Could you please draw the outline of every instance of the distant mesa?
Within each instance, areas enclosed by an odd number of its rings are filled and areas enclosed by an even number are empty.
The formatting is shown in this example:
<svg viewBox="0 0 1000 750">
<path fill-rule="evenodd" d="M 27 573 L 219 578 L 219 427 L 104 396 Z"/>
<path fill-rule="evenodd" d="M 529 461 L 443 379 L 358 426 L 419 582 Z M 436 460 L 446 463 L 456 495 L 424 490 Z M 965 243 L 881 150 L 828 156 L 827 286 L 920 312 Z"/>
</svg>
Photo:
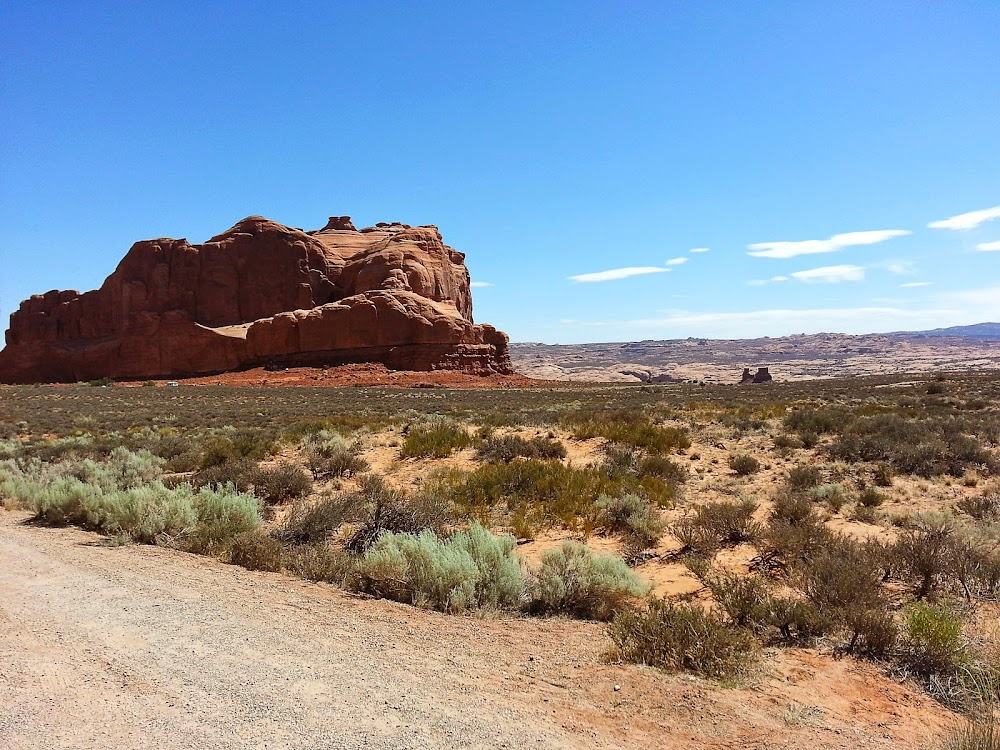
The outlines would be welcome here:
<svg viewBox="0 0 1000 750">
<path fill-rule="evenodd" d="M 331 217 L 323 229 L 307 232 L 252 215 L 201 245 L 175 239 L 144 240 L 134 244 L 100 289 L 91 292 L 55 291 L 30 297 L 11 316 L 5 349 L 0 350 L 0 383 L 71 382 L 101 378 L 137 379 L 205 374 L 255 367 L 321 366 L 374 362 L 398 370 L 453 370 L 482 375 L 511 373 L 507 336 L 492 326 L 473 324 L 469 273 L 464 254 L 444 244 L 437 227 L 384 222 L 358 230 L 347 216 Z"/>
<path fill-rule="evenodd" d="M 751 373 L 750 368 L 744 368 L 739 384 L 758 383 L 771 382 L 773 379 L 769 372 L 768 367 L 759 367 L 756 373 Z"/>
</svg>

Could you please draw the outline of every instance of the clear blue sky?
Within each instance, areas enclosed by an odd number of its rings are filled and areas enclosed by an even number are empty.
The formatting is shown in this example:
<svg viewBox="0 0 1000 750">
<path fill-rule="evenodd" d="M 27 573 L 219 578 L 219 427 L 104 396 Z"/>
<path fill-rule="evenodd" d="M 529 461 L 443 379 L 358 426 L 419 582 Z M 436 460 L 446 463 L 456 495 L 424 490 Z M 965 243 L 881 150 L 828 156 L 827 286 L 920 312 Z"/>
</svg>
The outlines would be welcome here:
<svg viewBox="0 0 1000 750">
<path fill-rule="evenodd" d="M 1000 320 L 1000 250 L 1000 209 L 932 228 L 928 224 L 1000 205 L 1000 2 L 736 2 L 316 3 L 278 2 L 65 3 L 7 0 L 0 31 L 0 314 L 5 318 L 23 297 L 55 288 L 95 289 L 135 240 L 166 235 L 201 242 L 247 215 L 261 214 L 294 227 L 319 228 L 329 215 L 352 214 L 358 227 L 385 220 L 439 225 L 448 243 L 467 253 L 475 289 L 476 319 L 502 327 L 517 341 L 573 342 L 697 336 L 742 337 L 821 331 L 868 332 Z"/>
</svg>

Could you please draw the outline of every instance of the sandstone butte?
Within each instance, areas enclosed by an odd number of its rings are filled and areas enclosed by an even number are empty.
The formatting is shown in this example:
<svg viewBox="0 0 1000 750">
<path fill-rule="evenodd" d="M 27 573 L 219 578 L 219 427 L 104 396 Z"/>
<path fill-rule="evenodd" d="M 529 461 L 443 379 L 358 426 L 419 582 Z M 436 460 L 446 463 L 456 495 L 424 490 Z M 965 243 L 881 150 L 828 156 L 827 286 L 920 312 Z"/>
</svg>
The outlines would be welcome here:
<svg viewBox="0 0 1000 750">
<path fill-rule="evenodd" d="M 102 378 L 139 379 L 216 373 L 252 367 L 319 366 L 374 362 L 396 370 L 453 370 L 482 375 L 511 373 L 507 336 L 490 325 L 473 324 L 470 279 L 463 254 L 444 244 L 437 227 L 382 223 L 358 231 L 347 216 L 332 217 L 323 229 L 307 232 L 252 215 L 201 245 L 178 239 L 145 240 L 134 244 L 100 289 L 88 292 L 53 291 L 27 299 L 12 315 L 4 349 L 0 351 L 0 383 L 73 382 Z"/>
</svg>

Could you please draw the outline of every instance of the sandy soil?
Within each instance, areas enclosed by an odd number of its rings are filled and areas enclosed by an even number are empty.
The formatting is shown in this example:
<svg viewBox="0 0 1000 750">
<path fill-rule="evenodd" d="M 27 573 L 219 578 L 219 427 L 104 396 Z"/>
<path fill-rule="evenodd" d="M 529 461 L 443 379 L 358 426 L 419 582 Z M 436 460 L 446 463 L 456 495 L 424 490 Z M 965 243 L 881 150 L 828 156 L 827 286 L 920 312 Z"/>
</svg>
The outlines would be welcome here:
<svg viewBox="0 0 1000 750">
<path fill-rule="evenodd" d="M 258 368 L 206 376 L 153 381 L 160 385 L 177 382 L 187 385 L 270 386 L 326 386 L 331 387 L 360 386 L 377 386 L 419 388 L 498 389 L 538 387 L 552 385 L 543 381 L 537 381 L 519 374 L 482 376 L 447 370 L 420 372 L 391 370 L 380 364 L 359 364 L 324 368 L 302 367 L 271 371 Z M 139 381 L 122 385 L 140 386 Z"/>
<path fill-rule="evenodd" d="M 245 570 L 154 546 L 105 547 L 95 534 L 25 525 L 26 514 L 0 511 L 0 748 L 379 748 L 573 748 L 666 747 L 687 749 L 866 748 L 922 748 L 956 719 L 917 690 L 886 679 L 875 666 L 802 649 L 764 653 L 761 672 L 737 688 L 645 668 L 606 663 L 604 629 L 599 624 L 554 620 L 482 620 L 441 615 L 390 603 L 356 598 L 328 586 Z"/>
</svg>

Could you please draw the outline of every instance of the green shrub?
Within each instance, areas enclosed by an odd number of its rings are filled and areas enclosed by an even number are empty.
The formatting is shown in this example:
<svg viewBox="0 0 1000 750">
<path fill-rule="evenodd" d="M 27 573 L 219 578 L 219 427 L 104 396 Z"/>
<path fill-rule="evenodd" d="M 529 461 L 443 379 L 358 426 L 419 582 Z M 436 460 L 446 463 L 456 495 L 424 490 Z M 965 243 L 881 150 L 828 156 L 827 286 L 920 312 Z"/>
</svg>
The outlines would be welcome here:
<svg viewBox="0 0 1000 750">
<path fill-rule="evenodd" d="M 588 546 L 572 541 L 564 541 L 560 547 L 549 551 L 543 555 L 539 569 L 535 571 L 530 610 L 546 614 L 564 614 L 587 619 L 607 620 L 634 598 L 644 596 L 650 588 L 641 578 L 628 568 L 622 559 L 607 553 L 594 553 Z"/>
<path fill-rule="evenodd" d="M 311 492 L 313 484 L 312 478 L 309 472 L 299 465 L 288 461 L 282 461 L 275 466 L 268 468 L 258 467 L 252 476 L 254 494 L 259 497 L 267 504 L 283 503 L 289 500 L 306 496 Z"/>
<path fill-rule="evenodd" d="M 346 439 L 339 435 L 325 430 L 321 430 L 308 436 L 303 442 L 304 456 L 314 479 L 330 477 L 345 477 L 359 474 L 368 470 L 368 463 L 358 455 L 356 451 Z"/>
<path fill-rule="evenodd" d="M 851 416 L 848 411 L 841 409 L 801 409 L 787 415 L 784 420 L 784 425 L 788 430 L 799 433 L 808 432 L 821 434 L 828 433 L 839 433 L 851 420 Z"/>
<path fill-rule="evenodd" d="M 708 585 L 715 600 L 735 626 L 761 632 L 771 623 L 772 598 L 768 584 L 763 578 L 753 575 L 744 576 L 730 573 L 708 579 Z"/>
<path fill-rule="evenodd" d="M 113 379 L 106 377 L 87 381 L 87 385 L 93 387 L 105 387 L 113 385 L 115 381 Z"/>
<path fill-rule="evenodd" d="M 806 490 L 818 486 L 821 480 L 821 475 L 819 470 L 816 466 L 801 464 L 789 469 L 786 480 L 788 486 L 794 490 Z"/>
<path fill-rule="evenodd" d="M 819 611 L 812 603 L 790 598 L 780 597 L 774 597 L 769 601 L 768 618 L 768 624 L 776 628 L 782 640 L 789 642 L 808 640 L 824 635 L 832 625 L 828 617 Z"/>
<path fill-rule="evenodd" d="M 949 563 L 952 558 L 952 537 L 954 530 L 947 522 L 918 521 L 916 527 L 902 530 L 891 550 L 890 554 L 902 576 L 915 583 L 917 599 L 923 599 L 939 586 L 948 574 Z"/>
<path fill-rule="evenodd" d="M 282 569 L 284 557 L 284 549 L 281 543 L 273 538 L 255 531 L 240 534 L 234 537 L 230 549 L 230 563 L 252 570 L 277 572 Z"/>
<path fill-rule="evenodd" d="M 501 436 L 491 435 L 484 440 L 476 452 L 478 460 L 500 463 L 509 463 L 517 458 L 548 459 L 562 459 L 566 457 L 567 453 L 565 446 L 560 441 L 547 438 L 535 437 L 528 439 L 515 435 L 507 435 Z"/>
<path fill-rule="evenodd" d="M 412 427 L 407 433 L 402 446 L 401 457 L 406 458 L 412 457 L 423 458 L 431 457 L 436 458 L 442 458 L 449 455 L 454 451 L 469 447 L 474 441 L 464 426 L 444 420 L 438 420 L 425 424 Z"/>
<path fill-rule="evenodd" d="M 597 501 L 597 507 L 601 509 L 601 520 L 608 531 L 622 535 L 628 548 L 637 553 L 656 545 L 662 536 L 666 526 L 653 506 L 645 499 L 633 494 L 626 494 L 618 497 L 600 496 Z"/>
<path fill-rule="evenodd" d="M 755 458 L 751 456 L 743 454 L 737 454 L 729 457 L 728 464 L 731 470 L 739 476 L 748 476 L 757 473 L 761 467 L 760 462 Z"/>
<path fill-rule="evenodd" d="M 325 542 L 330 533 L 345 524 L 358 520 L 364 511 L 359 505 L 358 496 L 354 493 L 325 494 L 317 503 L 300 502 L 295 504 L 282 525 L 272 532 L 272 536 L 287 543 L 311 545 Z"/>
<path fill-rule="evenodd" d="M 957 508 L 964 513 L 976 520 L 980 521 L 992 519 L 1000 517 L 1000 492 L 992 492 L 963 498 L 957 504 Z"/>
<path fill-rule="evenodd" d="M 830 483 L 814 487 L 809 491 L 809 495 L 814 501 L 824 503 L 833 513 L 838 513 L 847 502 L 847 497 L 842 485 L 835 483 Z"/>
<path fill-rule="evenodd" d="M 737 503 L 721 502 L 711 502 L 695 508 L 694 515 L 683 518 L 674 524 L 672 532 L 684 546 L 684 549 L 697 552 L 699 548 L 710 550 L 712 546 L 722 546 L 738 544 L 756 539 L 762 527 L 752 518 L 759 505 L 749 499 Z"/>
<path fill-rule="evenodd" d="M 691 604 L 675 604 L 662 600 L 653 600 L 645 613 L 626 609 L 618 613 L 609 627 L 609 634 L 622 660 L 652 666 L 671 671 L 682 670 L 717 678 L 731 677 L 745 671 L 755 660 L 755 642 L 747 631 L 727 626 L 718 615 Z"/>
<path fill-rule="evenodd" d="M 251 459 L 235 459 L 219 464 L 215 464 L 195 472 L 191 477 L 183 479 L 196 487 L 214 487 L 229 486 L 240 492 L 248 492 L 251 488 L 258 476 L 258 463 Z"/>
<path fill-rule="evenodd" d="M 514 538 L 509 535 L 497 536 L 475 523 L 472 528 L 443 540 L 427 529 L 417 535 L 386 532 L 360 559 L 357 566 L 358 586 L 368 594 L 442 611 L 455 613 L 474 608 L 506 609 L 518 605 L 523 589 L 523 581 Z"/>
<path fill-rule="evenodd" d="M 645 455 L 640 462 L 637 473 L 641 477 L 656 477 L 672 485 L 677 486 L 688 481 L 690 474 L 689 470 L 683 465 L 663 454 L 654 453 Z"/>
<path fill-rule="evenodd" d="M 451 501 L 460 515 L 485 520 L 494 518 L 498 512 L 514 518 L 533 516 L 544 526 L 562 525 L 568 529 L 596 522 L 598 512 L 595 503 L 600 495 L 616 496 L 629 493 L 639 495 L 658 505 L 667 505 L 675 495 L 671 485 L 657 478 L 628 475 L 612 478 L 598 469 L 569 467 L 560 462 L 526 459 L 504 464 L 485 464 L 470 472 L 450 470 L 437 474 L 429 484 L 427 492 Z"/>
<path fill-rule="evenodd" d="M 802 440 L 794 435 L 786 433 L 781 433 L 773 437 L 774 447 L 781 451 L 799 449 L 804 447 Z"/>
<path fill-rule="evenodd" d="M 323 544 L 308 544 L 289 547 L 284 550 L 285 565 L 289 571 L 302 578 L 309 580 L 330 583 L 342 586 L 355 584 L 354 573 L 357 561 L 354 557 L 340 550 L 331 548 Z"/>
<path fill-rule="evenodd" d="M 690 440 L 685 429 L 656 425 L 648 415 L 637 411 L 614 411 L 603 410 L 573 412 L 565 416 L 563 422 L 572 429 L 574 437 L 581 439 L 605 437 L 608 441 L 638 448 L 644 448 L 652 452 L 668 453 L 675 450 L 690 448 Z"/>
<path fill-rule="evenodd" d="M 876 508 L 881 506 L 885 501 L 885 495 L 879 492 L 872 487 L 868 487 L 861 492 L 858 497 L 858 504 L 863 507 L 870 508 Z"/>
<path fill-rule="evenodd" d="M 357 509 L 358 526 L 344 547 L 355 554 L 363 553 L 377 542 L 380 536 L 388 532 L 415 534 L 427 530 L 440 535 L 454 518 L 449 501 L 428 493 L 412 495 L 389 487 L 381 476 L 367 474 L 361 480 L 359 489 L 350 496 L 353 507 Z"/>
<path fill-rule="evenodd" d="M 937 675 L 952 675 L 969 662 L 969 654 L 962 640 L 962 623 L 958 614 L 947 607 L 916 603 L 905 612 L 905 631 L 906 641 L 900 658 L 910 671 L 925 678 Z"/>
</svg>

